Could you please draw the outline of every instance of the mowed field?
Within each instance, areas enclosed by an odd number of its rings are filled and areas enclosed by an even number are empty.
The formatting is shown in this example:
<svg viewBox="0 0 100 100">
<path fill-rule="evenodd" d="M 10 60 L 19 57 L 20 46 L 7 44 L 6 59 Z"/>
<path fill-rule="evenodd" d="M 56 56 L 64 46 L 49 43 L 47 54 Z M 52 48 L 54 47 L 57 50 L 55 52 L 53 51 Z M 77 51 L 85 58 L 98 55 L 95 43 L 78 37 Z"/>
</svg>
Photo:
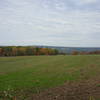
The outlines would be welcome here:
<svg viewBox="0 0 100 100">
<path fill-rule="evenodd" d="M 91 79 L 95 79 L 96 77 L 100 77 L 100 56 L 98 55 L 86 55 L 80 56 L 80 55 L 78 56 L 36 56 L 10 57 L 1 57 L 0 60 L 0 91 L 5 91 L 9 89 L 14 89 L 12 90 L 19 91 L 21 90 L 26 91 L 24 90 L 30 91 L 33 93 L 34 93 L 45 90 L 49 88 L 53 88 L 59 86 L 60 86 L 67 82 L 78 82 L 87 80 Z M 99 82 L 97 85 L 100 86 Z"/>
</svg>

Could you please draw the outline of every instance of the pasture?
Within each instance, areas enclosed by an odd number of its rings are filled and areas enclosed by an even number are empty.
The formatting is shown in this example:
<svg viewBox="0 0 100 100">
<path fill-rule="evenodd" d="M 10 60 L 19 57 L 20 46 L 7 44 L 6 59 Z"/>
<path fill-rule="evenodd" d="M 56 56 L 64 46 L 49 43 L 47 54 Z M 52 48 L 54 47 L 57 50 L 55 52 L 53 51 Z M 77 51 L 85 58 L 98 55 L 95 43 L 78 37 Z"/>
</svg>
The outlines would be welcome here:
<svg viewBox="0 0 100 100">
<path fill-rule="evenodd" d="M 46 89 L 51 88 L 62 85 L 66 82 L 78 81 L 91 79 L 97 77 L 95 76 L 100 76 L 100 56 L 98 55 L 88 55 L 80 56 L 82 55 L 76 56 L 70 56 L 72 55 L 66 56 L 61 56 L 57 55 L 59 56 L 27 56 L 9 57 L 1 57 L 0 60 L 0 91 L 5 91 L 8 89 L 12 89 L 17 91 L 22 90 L 28 90 L 33 92 L 34 93 L 39 92 L 37 91 L 42 91 Z"/>
</svg>

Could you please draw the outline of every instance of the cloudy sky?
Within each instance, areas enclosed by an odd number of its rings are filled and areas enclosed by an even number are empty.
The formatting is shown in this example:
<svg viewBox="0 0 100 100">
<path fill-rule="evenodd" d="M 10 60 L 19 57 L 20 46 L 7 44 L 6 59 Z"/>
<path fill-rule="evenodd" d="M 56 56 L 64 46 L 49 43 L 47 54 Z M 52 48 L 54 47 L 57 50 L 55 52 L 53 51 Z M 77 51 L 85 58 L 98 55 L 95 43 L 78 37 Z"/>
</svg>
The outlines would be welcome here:
<svg viewBox="0 0 100 100">
<path fill-rule="evenodd" d="M 0 45 L 45 45 L 56 46 L 85 47 L 100 47 L 100 0 L 0 0 Z"/>
</svg>

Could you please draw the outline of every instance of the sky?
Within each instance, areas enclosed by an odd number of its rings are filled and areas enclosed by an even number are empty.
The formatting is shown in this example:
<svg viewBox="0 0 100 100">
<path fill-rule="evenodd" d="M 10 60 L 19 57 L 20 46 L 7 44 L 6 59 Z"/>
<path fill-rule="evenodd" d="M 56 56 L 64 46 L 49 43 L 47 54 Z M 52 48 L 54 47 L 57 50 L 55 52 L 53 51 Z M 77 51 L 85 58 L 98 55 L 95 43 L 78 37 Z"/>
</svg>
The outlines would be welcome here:
<svg viewBox="0 0 100 100">
<path fill-rule="evenodd" d="M 0 0 L 0 45 L 40 45 L 57 46 L 76 47 L 100 47 L 100 0 Z"/>
</svg>

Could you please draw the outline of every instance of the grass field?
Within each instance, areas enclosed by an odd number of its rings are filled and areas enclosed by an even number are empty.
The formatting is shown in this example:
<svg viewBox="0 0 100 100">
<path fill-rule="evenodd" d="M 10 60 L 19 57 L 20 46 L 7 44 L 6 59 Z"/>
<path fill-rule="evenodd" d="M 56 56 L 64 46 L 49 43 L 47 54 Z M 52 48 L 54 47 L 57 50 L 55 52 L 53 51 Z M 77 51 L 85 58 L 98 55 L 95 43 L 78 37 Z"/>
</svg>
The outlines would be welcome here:
<svg viewBox="0 0 100 100">
<path fill-rule="evenodd" d="M 17 93 L 20 98 L 19 93 L 21 96 L 21 98 L 17 100 L 33 100 L 31 99 L 27 99 L 28 95 L 31 97 L 30 94 L 37 93 L 40 91 L 53 87 L 60 86 L 67 82 L 80 82 L 81 80 L 84 81 L 90 79 L 95 79 L 95 77 L 100 76 L 100 56 L 98 55 L 85 55 L 83 56 L 36 56 L 10 57 L 1 57 L 0 60 L 0 92 L 1 97 L 6 98 L 3 100 L 16 100 L 14 99 L 10 99 L 12 94 L 14 97 Z M 69 85 L 64 87 L 69 87 L 73 93 L 73 89 L 71 89 L 74 86 L 69 86 Z M 80 85 L 76 87 L 80 89 L 76 91 L 80 91 L 80 90 L 85 87 L 81 87 L 79 88 Z M 98 92 L 99 88 L 97 86 L 95 94 L 96 92 L 96 94 L 100 93 Z M 89 84 L 94 83 L 96 82 L 94 81 L 90 81 Z M 42 100 L 40 95 L 40 98 L 34 100 Z M 98 82 L 97 80 L 96 86 L 100 84 Z M 89 92 L 94 91 L 94 89 L 90 90 L 89 91 Z M 86 83 L 87 89 L 84 90 L 86 90 L 88 89 L 88 85 Z M 96 85 L 91 85 L 91 87 L 94 87 Z M 47 93 L 47 98 L 46 100 L 48 99 L 48 94 L 50 93 Z M 53 93 L 56 89 L 55 89 L 51 92 Z M 67 89 L 66 91 L 68 92 L 67 95 L 69 93 Z M 96 96 L 94 93 L 93 95 L 96 97 Z M 84 93 L 85 95 L 85 92 L 81 92 Z M 45 96 L 44 94 L 43 98 Z M 7 98 L 4 97 L 7 96 Z M 5 91 L 7 92 L 2 92 Z M 58 92 L 57 95 L 59 94 Z M 83 84 L 82 86 L 84 86 Z M 85 97 L 84 95 L 83 97 Z M 44 100 L 44 98 L 42 99 Z M 76 98 L 75 100 L 77 100 Z M 59 89 L 58 90 L 59 92 Z M 3 99 L 0 99 L 1 100 Z"/>
<path fill-rule="evenodd" d="M 0 60 L 0 91 L 3 91 L 9 89 L 7 88 L 11 88 L 15 90 L 18 89 L 30 89 L 32 88 L 34 92 L 38 89 L 38 90 L 45 89 L 56 86 L 60 85 L 67 81 L 80 80 L 85 80 L 100 75 L 100 56 L 93 55 L 87 56 L 32 56 L 14 57 L 1 57 Z"/>
</svg>

